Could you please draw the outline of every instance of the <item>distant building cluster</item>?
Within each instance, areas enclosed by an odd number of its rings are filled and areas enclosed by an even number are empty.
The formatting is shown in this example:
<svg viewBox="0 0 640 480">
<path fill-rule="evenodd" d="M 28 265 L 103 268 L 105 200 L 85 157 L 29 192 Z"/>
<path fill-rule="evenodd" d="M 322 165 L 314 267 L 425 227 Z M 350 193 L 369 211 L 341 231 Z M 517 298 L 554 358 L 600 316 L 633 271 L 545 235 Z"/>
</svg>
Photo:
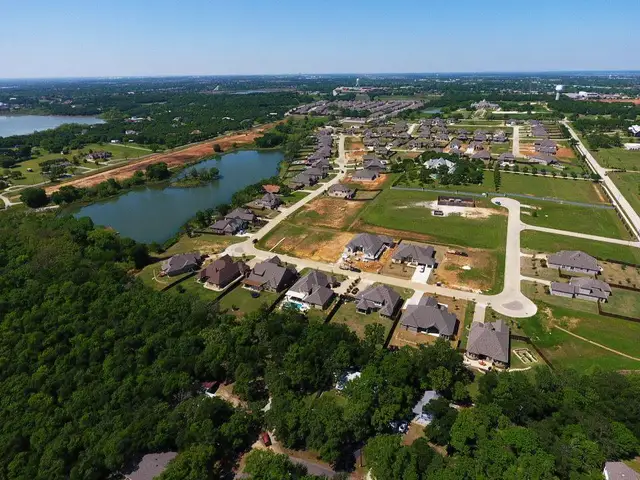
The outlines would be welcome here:
<svg viewBox="0 0 640 480">
<path fill-rule="evenodd" d="M 346 101 L 342 100 L 331 102 L 324 100 L 297 107 L 291 110 L 288 114 L 313 114 L 321 116 L 330 115 L 339 115 L 344 111 L 365 111 L 370 113 L 364 120 L 368 122 L 394 117 L 403 112 L 409 110 L 421 108 L 425 105 L 422 101 L 413 100 L 375 101 L 368 100 L 364 101 Z"/>
</svg>

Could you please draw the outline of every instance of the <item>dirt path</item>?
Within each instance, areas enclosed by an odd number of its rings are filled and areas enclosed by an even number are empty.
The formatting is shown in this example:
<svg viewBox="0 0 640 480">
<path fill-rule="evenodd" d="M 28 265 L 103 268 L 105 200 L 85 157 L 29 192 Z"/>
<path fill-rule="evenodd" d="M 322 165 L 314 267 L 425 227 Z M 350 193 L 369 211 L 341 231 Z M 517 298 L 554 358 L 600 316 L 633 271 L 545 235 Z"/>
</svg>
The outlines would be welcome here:
<svg viewBox="0 0 640 480">
<path fill-rule="evenodd" d="M 558 326 L 554 324 L 554 327 L 560 330 L 581 340 L 606 350 L 623 357 L 631 359 L 636 361 L 640 361 L 640 358 L 634 357 L 616 350 L 610 348 L 598 343 L 592 341 L 576 334 L 568 330 Z"/>
<path fill-rule="evenodd" d="M 45 189 L 48 195 L 64 186 L 91 187 L 111 178 L 122 180 L 130 177 L 137 171 L 143 170 L 149 165 L 165 161 L 170 168 L 182 165 L 199 159 L 208 155 L 213 155 L 213 144 L 219 144 L 223 151 L 231 149 L 235 145 L 245 145 L 251 143 L 265 131 L 273 127 L 275 123 L 260 126 L 246 131 L 224 135 L 207 141 L 169 152 L 149 155 L 139 160 L 135 160 L 121 166 L 90 175 L 78 178 L 62 183 L 50 186 Z"/>
</svg>

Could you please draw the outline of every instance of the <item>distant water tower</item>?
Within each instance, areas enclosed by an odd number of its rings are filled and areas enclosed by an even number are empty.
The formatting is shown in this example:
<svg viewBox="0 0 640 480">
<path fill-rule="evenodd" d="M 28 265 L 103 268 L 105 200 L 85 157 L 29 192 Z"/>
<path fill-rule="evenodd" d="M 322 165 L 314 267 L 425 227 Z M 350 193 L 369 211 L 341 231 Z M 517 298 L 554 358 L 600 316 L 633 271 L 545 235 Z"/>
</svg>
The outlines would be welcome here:
<svg viewBox="0 0 640 480">
<path fill-rule="evenodd" d="M 560 98 L 561 93 L 563 90 L 563 85 L 556 85 L 555 89 L 556 93 L 556 97 L 555 98 L 557 102 Z"/>
<path fill-rule="evenodd" d="M 360 79 L 358 78 L 357 77 L 355 87 L 359 87 L 359 85 Z"/>
</svg>

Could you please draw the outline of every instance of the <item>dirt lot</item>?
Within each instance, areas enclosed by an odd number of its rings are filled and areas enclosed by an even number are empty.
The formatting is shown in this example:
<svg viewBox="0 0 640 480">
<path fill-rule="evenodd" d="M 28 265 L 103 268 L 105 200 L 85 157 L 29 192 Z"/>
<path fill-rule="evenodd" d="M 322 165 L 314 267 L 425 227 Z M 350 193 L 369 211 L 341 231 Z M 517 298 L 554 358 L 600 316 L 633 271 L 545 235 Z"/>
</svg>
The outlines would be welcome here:
<svg viewBox="0 0 640 480">
<path fill-rule="evenodd" d="M 126 165 L 52 186 L 46 188 L 48 195 L 63 186 L 90 187 L 112 178 L 122 180 L 130 177 L 137 171 L 143 170 L 149 165 L 165 161 L 170 168 L 188 163 L 209 155 L 213 155 L 213 145 L 218 143 L 224 151 L 232 148 L 234 144 L 243 145 L 251 143 L 266 130 L 271 128 L 276 124 L 267 124 L 244 132 L 226 135 L 178 150 L 166 153 L 154 154 L 137 161 L 132 161 Z"/>
<path fill-rule="evenodd" d="M 380 273 L 387 264 L 391 263 L 391 258 L 396 248 L 391 249 L 386 249 L 381 256 L 377 261 L 368 261 L 366 262 L 353 259 L 352 264 L 363 271 L 367 272 L 376 273 Z"/>
<path fill-rule="evenodd" d="M 559 146 L 557 151 L 554 156 L 560 160 L 572 160 L 576 158 L 574 153 L 572 149 L 568 147 Z M 528 156 L 533 156 L 537 154 L 535 150 L 535 146 L 533 142 L 520 142 L 520 151 L 521 155 Z"/>
<path fill-rule="evenodd" d="M 274 234 L 267 239 L 264 246 L 268 250 L 274 248 L 273 252 L 288 254 L 301 258 L 306 258 L 318 261 L 333 263 L 338 260 L 346 245 L 353 238 L 353 233 L 340 232 L 329 230 L 310 228 L 306 228 L 295 225 L 288 226 L 283 223 Z"/>
<path fill-rule="evenodd" d="M 635 98 L 637 99 L 604 99 L 596 100 L 596 101 L 604 103 L 633 103 L 636 105 L 640 105 L 640 98 Z"/>
<path fill-rule="evenodd" d="M 320 197 L 307 204 L 297 212 L 291 221 L 297 224 L 320 226 L 341 229 L 348 227 L 353 221 L 358 213 L 366 204 L 366 202 L 358 202 L 330 197 Z"/>
<path fill-rule="evenodd" d="M 559 147 L 555 156 L 559 159 L 574 159 L 576 158 L 573 150 L 569 147 L 561 147 L 563 146 Z"/>
<path fill-rule="evenodd" d="M 497 259 L 490 251 L 479 249 L 467 249 L 463 250 L 470 256 L 466 257 L 447 253 L 445 248 L 443 258 L 429 279 L 429 283 L 441 282 L 445 286 L 462 290 L 473 291 L 483 291 L 491 289 L 495 282 L 495 276 Z M 468 269 L 462 268 L 467 266 L 472 268 Z"/>
<path fill-rule="evenodd" d="M 492 215 L 499 215 L 504 213 L 495 209 L 475 207 L 464 207 L 452 206 L 438 205 L 438 200 L 428 202 L 419 202 L 407 205 L 406 207 L 397 207 L 400 208 L 404 208 L 419 207 L 426 208 L 432 211 L 437 210 L 444 212 L 444 216 L 457 215 L 467 218 L 482 219 L 490 217 Z"/>
<path fill-rule="evenodd" d="M 348 164 L 349 163 L 360 164 L 363 162 L 363 157 L 366 153 L 366 151 L 364 150 L 352 150 L 354 151 L 349 151 L 345 152 L 345 156 Z"/>
<path fill-rule="evenodd" d="M 599 279 L 608 283 L 622 285 L 636 288 L 640 288 L 640 269 L 634 267 L 600 261 L 600 265 L 603 267 L 603 271 L 599 278 Z"/>
</svg>

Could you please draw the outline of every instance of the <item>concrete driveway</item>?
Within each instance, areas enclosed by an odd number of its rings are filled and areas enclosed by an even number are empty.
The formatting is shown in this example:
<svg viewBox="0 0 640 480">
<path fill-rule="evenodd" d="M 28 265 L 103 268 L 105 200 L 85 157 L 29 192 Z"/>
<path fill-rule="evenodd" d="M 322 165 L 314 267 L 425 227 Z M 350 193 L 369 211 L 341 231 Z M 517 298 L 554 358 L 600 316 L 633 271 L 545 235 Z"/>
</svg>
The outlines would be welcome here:
<svg viewBox="0 0 640 480">
<path fill-rule="evenodd" d="M 423 271 L 422 267 L 418 266 L 415 270 L 411 278 L 412 282 L 418 283 L 422 283 L 427 284 L 429 278 L 433 270 L 433 268 L 425 267 Z"/>
</svg>

